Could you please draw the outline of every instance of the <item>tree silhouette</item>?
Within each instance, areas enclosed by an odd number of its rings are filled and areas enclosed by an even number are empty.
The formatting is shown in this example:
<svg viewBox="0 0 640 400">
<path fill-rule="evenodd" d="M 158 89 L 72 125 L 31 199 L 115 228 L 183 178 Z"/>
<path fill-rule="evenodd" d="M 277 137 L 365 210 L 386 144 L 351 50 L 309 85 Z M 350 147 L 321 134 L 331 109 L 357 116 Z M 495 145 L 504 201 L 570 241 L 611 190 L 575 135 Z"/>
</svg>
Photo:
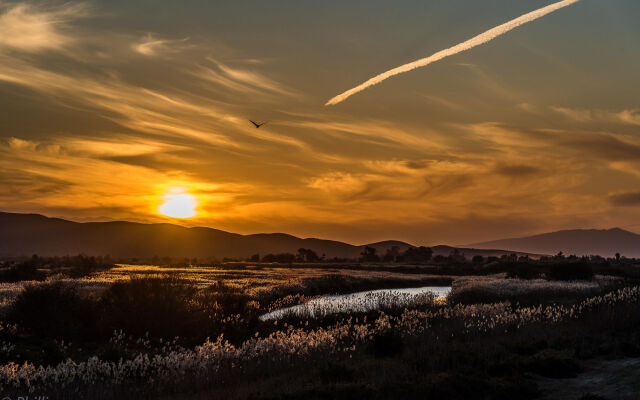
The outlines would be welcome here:
<svg viewBox="0 0 640 400">
<path fill-rule="evenodd" d="M 426 263 L 431 260 L 433 253 L 432 249 L 428 247 L 421 246 L 419 247 L 411 247 L 406 250 L 402 256 L 402 261 L 412 263 Z"/>
<path fill-rule="evenodd" d="M 366 245 L 361 255 L 360 261 L 365 262 L 375 262 L 380 261 L 380 258 L 379 258 L 376 253 L 378 251 L 374 248 Z"/>
<path fill-rule="evenodd" d="M 299 250 L 298 248 L 298 258 L 297 256 L 298 261 L 303 262 L 317 262 L 321 259 L 318 257 L 317 253 L 311 249 L 300 248 Z"/>
<path fill-rule="evenodd" d="M 398 246 L 392 246 L 391 248 L 387 250 L 386 254 L 383 256 L 382 261 L 387 262 L 394 262 L 399 261 L 398 259 L 400 256 L 400 251 Z"/>
</svg>

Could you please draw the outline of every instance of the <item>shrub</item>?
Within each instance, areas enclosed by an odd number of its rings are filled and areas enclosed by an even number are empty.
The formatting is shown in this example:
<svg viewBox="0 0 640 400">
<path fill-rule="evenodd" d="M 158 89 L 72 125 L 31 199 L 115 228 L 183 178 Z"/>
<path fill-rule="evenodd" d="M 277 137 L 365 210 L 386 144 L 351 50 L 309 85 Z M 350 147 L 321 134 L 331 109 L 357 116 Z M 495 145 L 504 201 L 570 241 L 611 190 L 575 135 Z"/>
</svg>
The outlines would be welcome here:
<svg viewBox="0 0 640 400">
<path fill-rule="evenodd" d="M 80 255 L 73 257 L 66 257 L 62 259 L 62 266 L 71 267 L 67 272 L 71 277 L 78 278 L 88 275 L 94 272 L 108 270 L 114 266 L 111 262 L 109 258 L 97 257 L 80 254 Z"/>
<path fill-rule="evenodd" d="M 551 357 L 547 358 L 537 358 L 531 361 L 526 365 L 526 369 L 531 372 L 544 377 L 556 379 L 574 378 L 582 371 L 581 367 L 573 360 Z"/>
<path fill-rule="evenodd" d="M 28 285 L 17 297 L 8 312 L 8 320 L 18 324 L 35 334 L 42 337 L 49 337 L 61 339 L 75 339 L 84 338 L 95 334 L 97 317 L 99 312 L 96 301 L 80 295 L 76 286 L 58 282 L 37 285 Z"/>
<path fill-rule="evenodd" d="M 539 268 L 531 264 L 527 263 L 511 263 L 507 268 L 507 278 L 515 278 L 528 280 L 537 279 L 541 278 L 542 274 Z"/>
<path fill-rule="evenodd" d="M 375 335 L 369 343 L 367 348 L 368 352 L 377 358 L 390 357 L 402 354 L 404 347 L 404 341 L 401 335 L 396 331 L 390 329 Z"/>
<path fill-rule="evenodd" d="M 573 263 L 564 263 L 553 265 L 546 274 L 547 280 L 558 280 L 562 281 L 581 280 L 593 280 L 594 274 L 592 267 L 586 263 L 582 262 L 575 262 Z"/>
<path fill-rule="evenodd" d="M 493 390 L 490 383 L 483 379 L 472 376 L 468 374 L 455 373 L 447 376 L 433 385 L 427 398 L 440 399 L 450 399 L 454 400 L 463 399 L 481 399 L 486 398 Z"/>
<path fill-rule="evenodd" d="M 348 382 L 353 380 L 355 374 L 355 370 L 345 365 L 333 362 L 329 362 L 326 366 L 320 368 L 320 378 L 323 383 L 328 384 L 332 384 L 340 382 Z"/>
<path fill-rule="evenodd" d="M 151 336 L 165 338 L 193 334 L 207 319 L 206 313 L 200 309 L 194 300 L 198 290 L 196 286 L 186 281 L 170 277 L 134 277 L 127 281 L 114 283 L 103 295 L 103 303 L 107 312 L 105 317 L 109 320 L 109 325 L 115 329 L 122 329 L 128 334 L 141 337 L 148 332 Z"/>
<path fill-rule="evenodd" d="M 273 263 L 277 263 L 290 264 L 294 262 L 296 258 L 294 254 L 288 253 L 284 253 L 280 254 L 268 254 L 264 256 L 263 255 L 262 262 Z"/>
<path fill-rule="evenodd" d="M 214 337 L 222 333 L 232 342 L 246 337 L 255 332 L 253 324 L 257 321 L 259 305 L 252 298 L 238 290 L 219 282 L 202 291 L 193 283 L 173 277 L 158 276 L 148 277 L 132 277 L 129 281 L 115 283 L 103 294 L 102 303 L 110 331 L 121 330 L 135 337 L 141 337 L 147 334 L 156 338 L 172 338 L 177 336 L 186 339 L 202 340 L 209 336 Z"/>
<path fill-rule="evenodd" d="M 108 338 L 114 330 L 120 330 L 134 337 L 145 337 L 148 333 L 150 337 L 169 339 L 177 336 L 184 339 L 201 341 L 208 337 L 217 337 L 220 333 L 233 342 L 245 339 L 256 331 L 260 308 L 257 302 L 239 290 L 219 283 L 205 290 L 200 289 L 192 283 L 175 278 L 154 276 L 150 277 L 134 277 L 128 281 L 114 283 L 98 297 L 82 295 L 75 285 L 59 282 L 29 285 L 18 295 L 7 311 L 7 322 L 14 323 L 41 338 L 47 338 L 89 342 L 94 342 Z"/>
<path fill-rule="evenodd" d="M 461 370 L 457 370 L 432 385 L 431 389 L 426 396 L 422 396 L 419 398 L 458 400 L 483 400 L 487 399 L 500 400 L 528 400 L 539 398 L 540 394 L 536 384 L 520 378 L 514 378 L 503 381 L 486 379 L 486 377 L 476 374 L 475 371 Z"/>
<path fill-rule="evenodd" d="M 28 261 L 0 270 L 0 282 L 5 282 L 9 283 L 32 280 L 37 281 L 43 281 L 46 277 L 46 273 L 38 269 L 37 265 Z"/>
</svg>

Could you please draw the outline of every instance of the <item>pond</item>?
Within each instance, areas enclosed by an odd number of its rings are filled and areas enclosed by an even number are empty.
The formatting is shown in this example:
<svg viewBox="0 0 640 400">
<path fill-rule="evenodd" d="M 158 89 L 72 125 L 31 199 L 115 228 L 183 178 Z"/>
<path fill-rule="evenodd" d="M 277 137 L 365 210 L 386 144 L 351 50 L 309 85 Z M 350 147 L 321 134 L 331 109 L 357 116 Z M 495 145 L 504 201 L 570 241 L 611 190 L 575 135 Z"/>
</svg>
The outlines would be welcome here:
<svg viewBox="0 0 640 400">
<path fill-rule="evenodd" d="M 279 319 L 287 315 L 294 315 L 300 317 L 315 317 L 333 314 L 356 312 L 364 312 L 387 307 L 417 305 L 429 301 L 431 297 L 439 298 L 447 296 L 451 290 L 451 286 L 428 286 L 417 288 L 385 289 L 366 291 L 342 295 L 329 295 L 315 298 L 303 304 L 283 308 L 261 315 L 259 320 L 266 321 Z"/>
</svg>

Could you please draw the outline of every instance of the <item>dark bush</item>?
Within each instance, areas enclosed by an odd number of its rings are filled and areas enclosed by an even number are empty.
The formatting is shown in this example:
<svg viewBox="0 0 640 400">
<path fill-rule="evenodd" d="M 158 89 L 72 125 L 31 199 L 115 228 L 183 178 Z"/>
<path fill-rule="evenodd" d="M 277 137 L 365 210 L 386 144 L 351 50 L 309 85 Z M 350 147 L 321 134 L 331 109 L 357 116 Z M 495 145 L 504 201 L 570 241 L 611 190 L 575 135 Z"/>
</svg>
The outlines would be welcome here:
<svg viewBox="0 0 640 400">
<path fill-rule="evenodd" d="M 199 289 L 194 283 L 172 277 L 134 277 L 128 281 L 114 283 L 102 296 L 105 318 L 110 330 L 121 330 L 135 337 L 142 337 L 148 333 L 150 337 L 167 339 L 175 337 L 192 340 L 203 340 L 207 337 L 217 337 L 220 333 L 233 342 L 243 339 L 255 332 L 259 308 L 257 303 L 239 290 L 219 282 L 206 289 Z"/>
<path fill-rule="evenodd" d="M 411 247 L 406 250 L 400 257 L 402 262 L 411 263 L 415 263 L 419 264 L 428 262 L 432 259 L 433 252 L 431 248 L 422 246 L 418 247 Z"/>
<path fill-rule="evenodd" d="M 401 335 L 394 330 L 390 329 L 374 336 L 372 340 L 368 344 L 367 348 L 368 352 L 378 358 L 390 357 L 402 354 L 404 347 L 404 341 Z"/>
<path fill-rule="evenodd" d="M 288 253 L 283 253 L 281 254 L 268 254 L 264 256 L 263 255 L 262 262 L 272 263 L 275 263 L 290 264 L 294 262 L 296 258 L 294 254 Z"/>
<path fill-rule="evenodd" d="M 540 269 L 534 265 L 527 263 L 509 263 L 511 264 L 506 266 L 507 270 L 507 278 L 513 278 L 529 280 L 533 279 L 537 279 L 542 277 L 542 273 Z"/>
<path fill-rule="evenodd" d="M 142 337 L 148 332 L 152 337 L 171 338 L 177 336 L 192 335 L 204 327 L 203 324 L 208 320 L 206 311 L 200 308 L 194 300 L 198 291 L 196 286 L 186 281 L 170 277 L 134 277 L 127 281 L 114 283 L 103 295 L 103 301 L 109 325 L 115 329 L 120 329 L 133 336 Z"/>
<path fill-rule="evenodd" d="M 96 301 L 87 297 L 80 295 L 76 286 L 58 282 L 26 286 L 23 292 L 19 294 L 15 301 L 11 306 L 8 313 L 8 320 L 15 323 L 39 336 L 61 339 L 78 339 L 90 337 L 96 333 L 96 322 L 99 317 L 99 309 Z"/>
<path fill-rule="evenodd" d="M 42 281 L 46 278 L 47 274 L 39 269 L 35 263 L 27 261 L 0 270 L 0 282 L 14 282 L 34 280 L 35 281 Z"/>
<path fill-rule="evenodd" d="M 544 377 L 558 379 L 574 378 L 582 371 L 581 367 L 572 359 L 563 359 L 552 357 L 547 358 L 536 358 L 529 362 L 526 366 L 527 371 L 531 372 Z"/>
<path fill-rule="evenodd" d="M 46 341 L 43 346 L 42 353 L 43 359 L 42 357 L 41 363 L 45 366 L 55 366 L 66 359 L 67 355 L 61 346 L 56 342 Z"/>
<path fill-rule="evenodd" d="M 448 260 L 447 259 L 445 256 L 441 255 L 435 255 L 437 256 L 433 257 L 433 261 L 436 263 L 443 263 Z"/>
<path fill-rule="evenodd" d="M 519 355 L 528 356 L 534 355 L 540 351 L 545 349 L 549 346 L 546 340 L 539 340 L 535 341 L 525 341 L 515 344 L 511 346 L 510 350 Z"/>
<path fill-rule="evenodd" d="M 454 400 L 463 399 L 482 399 L 486 398 L 488 394 L 492 392 L 492 387 L 488 381 L 465 374 L 454 374 L 446 377 L 432 386 L 429 398 L 438 399 L 450 399 Z"/>
<path fill-rule="evenodd" d="M 80 254 L 80 255 L 73 257 L 66 257 L 62 258 L 62 267 L 69 267 L 67 274 L 75 278 L 86 276 L 94 272 L 108 270 L 114 266 L 109 258 L 97 257 Z"/>
<path fill-rule="evenodd" d="M 594 273 L 592 267 L 588 264 L 584 262 L 574 262 L 572 263 L 561 263 L 551 266 L 546 275 L 548 280 L 570 281 L 575 280 L 592 280 L 594 277 Z"/>
<path fill-rule="evenodd" d="M 510 379 L 504 382 L 497 380 L 491 380 L 481 376 L 477 376 L 471 371 L 465 371 L 463 372 L 457 372 L 444 378 L 433 385 L 428 396 L 423 397 L 433 399 L 462 400 L 528 400 L 538 398 L 539 394 L 537 387 L 535 384 L 522 379 Z"/>
<path fill-rule="evenodd" d="M 328 384 L 332 384 L 340 382 L 348 382 L 353 380 L 355 374 L 355 370 L 345 365 L 333 362 L 329 362 L 326 366 L 320 368 L 320 378 L 323 383 Z"/>
<path fill-rule="evenodd" d="M 135 277 L 127 281 L 113 283 L 100 297 L 82 295 L 76 286 L 59 282 L 27 286 L 7 311 L 7 321 L 18 325 L 37 337 L 89 342 L 107 339 L 116 329 L 134 337 L 143 337 L 148 333 L 150 337 L 169 339 L 177 336 L 186 340 L 201 341 L 208 337 L 216 337 L 221 334 L 233 342 L 244 340 L 256 331 L 260 309 L 258 303 L 239 290 L 219 283 L 203 290 L 189 282 L 175 278 L 154 276 L 156 277 Z"/>
</svg>

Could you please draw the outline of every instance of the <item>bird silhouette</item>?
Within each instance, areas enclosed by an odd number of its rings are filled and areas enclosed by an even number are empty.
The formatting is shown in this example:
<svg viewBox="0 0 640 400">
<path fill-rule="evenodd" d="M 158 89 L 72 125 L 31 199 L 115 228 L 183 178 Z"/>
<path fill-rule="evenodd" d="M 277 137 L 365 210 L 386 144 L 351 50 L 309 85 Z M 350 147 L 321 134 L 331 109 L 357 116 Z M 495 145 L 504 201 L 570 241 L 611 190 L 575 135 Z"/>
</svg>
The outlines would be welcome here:
<svg viewBox="0 0 640 400">
<path fill-rule="evenodd" d="M 258 129 L 267 123 L 268 122 L 258 123 L 252 120 L 248 120 L 256 127 L 254 128 Z"/>
</svg>

